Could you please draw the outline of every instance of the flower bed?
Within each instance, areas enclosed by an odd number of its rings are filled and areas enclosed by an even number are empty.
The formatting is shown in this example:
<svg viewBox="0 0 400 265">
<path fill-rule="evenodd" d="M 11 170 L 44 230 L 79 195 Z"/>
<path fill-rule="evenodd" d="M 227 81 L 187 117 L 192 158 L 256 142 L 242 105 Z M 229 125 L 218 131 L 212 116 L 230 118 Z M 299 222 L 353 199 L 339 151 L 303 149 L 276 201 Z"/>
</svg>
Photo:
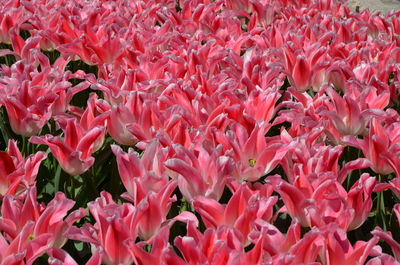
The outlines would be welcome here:
<svg viewBox="0 0 400 265">
<path fill-rule="evenodd" d="M 76 0 L 32 1 L 0 0 L 0 149 L 0 214 L 0 264 L 135 264 L 139 265 L 174 264 L 348 264 L 400 264 L 400 11 L 384 14 L 350 10 L 346 4 L 336 0 L 154 0 L 80 1 Z"/>
</svg>

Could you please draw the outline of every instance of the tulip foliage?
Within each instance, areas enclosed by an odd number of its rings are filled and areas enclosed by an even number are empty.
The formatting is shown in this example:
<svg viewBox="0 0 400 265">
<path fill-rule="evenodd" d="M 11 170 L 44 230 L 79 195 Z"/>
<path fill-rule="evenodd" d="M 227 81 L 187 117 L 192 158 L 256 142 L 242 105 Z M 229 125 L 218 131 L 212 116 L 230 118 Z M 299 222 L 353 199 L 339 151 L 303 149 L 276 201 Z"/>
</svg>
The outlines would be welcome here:
<svg viewBox="0 0 400 265">
<path fill-rule="evenodd" d="M 102 1 L 56 0 L 0 0 L 0 265 L 61 264 L 115 265 L 288 264 L 357 265 L 400 264 L 400 10 L 384 14 L 367 10 L 352 11 L 344 0 L 129 0 Z"/>
</svg>

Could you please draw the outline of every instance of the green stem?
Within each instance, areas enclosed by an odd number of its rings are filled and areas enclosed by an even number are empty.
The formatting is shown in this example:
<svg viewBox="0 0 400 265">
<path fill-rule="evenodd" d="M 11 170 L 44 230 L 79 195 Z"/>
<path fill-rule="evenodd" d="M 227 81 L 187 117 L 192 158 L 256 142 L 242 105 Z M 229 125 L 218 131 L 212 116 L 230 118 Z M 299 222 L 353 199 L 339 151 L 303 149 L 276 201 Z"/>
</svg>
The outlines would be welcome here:
<svg viewBox="0 0 400 265">
<path fill-rule="evenodd" d="M 351 161 L 350 152 L 350 148 L 351 147 L 347 146 L 345 148 L 345 162 Z M 346 187 L 347 191 L 349 191 L 351 183 L 351 177 L 353 172 L 351 171 L 350 171 L 347 177 L 346 182 Z"/>
<path fill-rule="evenodd" d="M 10 63 L 8 59 L 8 55 L 4 56 L 5 59 L 5 63 L 7 66 L 11 66 Z"/>
<path fill-rule="evenodd" d="M 26 141 L 27 143 L 27 138 L 24 136 L 22 136 L 22 152 L 23 156 L 25 156 L 26 158 L 27 154 L 27 145 Z"/>
<path fill-rule="evenodd" d="M 143 248 L 146 252 L 151 253 L 152 245 L 148 244 L 143 247 Z"/>
<path fill-rule="evenodd" d="M 182 197 L 181 202 L 179 213 L 181 213 L 187 210 L 188 209 L 188 205 L 187 201 L 183 198 Z"/>
<path fill-rule="evenodd" d="M 0 123 L 0 130 L 2 134 L 2 136 L 5 142 L 5 145 L 7 145 L 10 137 L 9 136 L 5 127 L 4 120 L 6 120 L 2 117 L 4 117 L 4 113 L 3 108 L 1 108 L 0 115 L 1 120 Z"/>
<path fill-rule="evenodd" d="M 71 197 L 74 201 L 76 197 L 75 192 L 75 187 L 76 189 L 75 182 L 75 178 L 76 177 L 72 176 L 69 175 L 70 180 L 71 184 Z"/>
<path fill-rule="evenodd" d="M 56 125 L 54 120 L 50 120 L 50 134 L 53 134 L 54 135 L 56 131 Z"/>
<path fill-rule="evenodd" d="M 55 188 L 55 192 L 61 191 L 60 190 L 60 181 L 61 173 L 62 169 L 61 171 L 61 167 L 59 164 L 55 173 L 54 184 Z"/>
<path fill-rule="evenodd" d="M 179 211 L 179 213 L 181 213 L 185 211 L 189 211 L 194 212 L 194 210 L 192 204 L 191 204 L 183 198 L 181 200 L 181 205 Z"/>
<path fill-rule="evenodd" d="M 376 215 L 377 221 L 376 223 L 378 224 L 380 223 L 384 231 L 387 231 L 386 220 L 385 211 L 384 192 L 385 191 L 382 191 L 377 193 L 377 211 Z M 381 182 L 382 177 L 380 174 L 378 177 L 379 182 Z"/>
</svg>

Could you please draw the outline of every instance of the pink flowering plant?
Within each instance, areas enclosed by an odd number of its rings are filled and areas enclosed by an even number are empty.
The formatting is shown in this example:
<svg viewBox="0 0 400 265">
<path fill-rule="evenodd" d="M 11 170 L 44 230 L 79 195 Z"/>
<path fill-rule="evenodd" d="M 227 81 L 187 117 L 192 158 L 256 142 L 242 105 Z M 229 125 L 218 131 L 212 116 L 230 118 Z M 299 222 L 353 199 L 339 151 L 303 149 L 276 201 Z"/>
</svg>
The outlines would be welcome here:
<svg viewBox="0 0 400 265">
<path fill-rule="evenodd" d="M 350 9 L 346 0 L 118 0 L 114 1 L 42 0 L 0 0 L 0 265 L 60 264 L 117 265 L 160 265 L 247 264 L 394 265 L 400 263 L 400 11 L 385 13 Z"/>
</svg>

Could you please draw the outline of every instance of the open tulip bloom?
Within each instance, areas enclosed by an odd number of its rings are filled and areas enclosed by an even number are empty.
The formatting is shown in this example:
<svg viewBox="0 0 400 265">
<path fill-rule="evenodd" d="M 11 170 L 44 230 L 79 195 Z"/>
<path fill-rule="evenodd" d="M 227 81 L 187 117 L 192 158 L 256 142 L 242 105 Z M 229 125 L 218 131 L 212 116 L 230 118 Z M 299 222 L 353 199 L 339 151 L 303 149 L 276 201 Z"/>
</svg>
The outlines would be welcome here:
<svg viewBox="0 0 400 265">
<path fill-rule="evenodd" d="M 390 265 L 400 264 L 400 11 L 381 12 L 349 7 L 352 1 L 330 0 L 142 0 L 94 0 L 90 1 L 66 0 L 42 1 L 0 0 L 0 265 L 66 264 L 109 265 L 236 265 L 241 264 L 302 265 Z"/>
</svg>

